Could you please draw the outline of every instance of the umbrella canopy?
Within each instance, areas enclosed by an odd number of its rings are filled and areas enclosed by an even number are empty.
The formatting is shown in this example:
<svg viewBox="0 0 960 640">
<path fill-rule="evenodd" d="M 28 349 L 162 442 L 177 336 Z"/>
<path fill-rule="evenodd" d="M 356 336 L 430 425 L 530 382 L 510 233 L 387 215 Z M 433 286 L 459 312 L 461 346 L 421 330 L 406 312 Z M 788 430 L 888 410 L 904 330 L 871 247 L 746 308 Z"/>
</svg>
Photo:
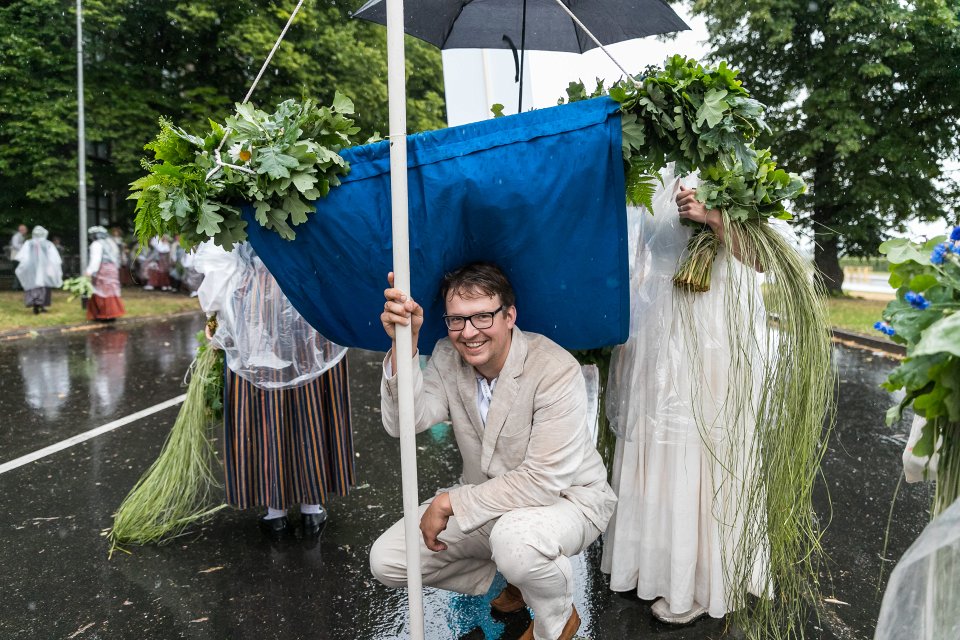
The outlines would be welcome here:
<svg viewBox="0 0 960 640">
<path fill-rule="evenodd" d="M 443 49 L 468 48 L 512 48 L 515 41 L 525 49 L 581 53 L 598 46 L 558 5 L 557 0 L 404 0 L 404 29 L 406 33 Z M 659 34 L 688 30 L 689 26 L 662 0 L 561 0 L 604 45 Z M 370 0 L 355 13 L 354 17 L 386 25 L 386 0 Z"/>
</svg>

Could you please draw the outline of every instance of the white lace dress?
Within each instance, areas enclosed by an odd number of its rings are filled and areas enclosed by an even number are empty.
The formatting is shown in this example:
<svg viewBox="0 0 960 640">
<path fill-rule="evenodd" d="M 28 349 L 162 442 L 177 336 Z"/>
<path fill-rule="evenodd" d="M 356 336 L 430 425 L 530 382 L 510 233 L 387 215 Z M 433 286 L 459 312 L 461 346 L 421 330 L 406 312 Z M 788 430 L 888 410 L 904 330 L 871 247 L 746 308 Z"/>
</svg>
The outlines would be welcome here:
<svg viewBox="0 0 960 640">
<path fill-rule="evenodd" d="M 729 326 L 750 336 L 765 328 L 757 274 L 729 256 L 722 247 L 714 266 L 711 290 L 704 293 L 683 293 L 671 282 L 691 231 L 679 221 L 675 199 L 679 181 L 668 172 L 654 199 L 654 216 L 641 209 L 631 210 L 631 244 L 636 244 L 631 269 L 631 328 L 629 341 L 615 351 L 608 385 L 607 412 L 619 436 L 614 460 L 613 486 L 620 499 L 606 533 L 602 563 L 613 591 L 634 591 L 642 599 L 666 598 L 673 613 L 688 611 L 697 603 L 707 608 L 711 617 L 722 617 L 728 610 L 729 583 L 737 582 L 754 593 L 762 593 L 764 550 L 753 549 L 747 558 L 737 546 L 743 528 L 742 479 L 754 474 L 752 406 L 758 384 L 752 372 L 738 387 L 747 393 L 728 394 L 727 376 L 731 355 Z M 743 304 L 732 305 L 724 303 L 727 294 L 743 298 Z M 684 179 L 685 187 L 695 186 L 695 179 Z M 731 570 L 736 558 L 741 562 L 737 573 Z M 745 569 L 748 579 L 736 579 Z"/>
</svg>

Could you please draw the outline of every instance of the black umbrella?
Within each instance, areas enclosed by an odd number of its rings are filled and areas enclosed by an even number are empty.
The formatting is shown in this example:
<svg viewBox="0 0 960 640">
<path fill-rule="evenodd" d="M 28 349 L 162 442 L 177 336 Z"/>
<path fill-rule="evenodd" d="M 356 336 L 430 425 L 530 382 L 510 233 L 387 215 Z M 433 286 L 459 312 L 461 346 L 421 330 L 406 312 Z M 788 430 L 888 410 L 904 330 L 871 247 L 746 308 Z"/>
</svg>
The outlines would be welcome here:
<svg viewBox="0 0 960 640">
<path fill-rule="evenodd" d="M 582 53 L 599 45 L 570 17 L 571 12 L 603 45 L 659 34 L 681 31 L 690 29 L 664 0 L 404 0 L 404 29 L 406 33 L 443 49 L 468 48 L 496 48 L 513 49 L 516 59 L 517 41 L 521 52 L 517 75 L 522 87 L 523 53 L 526 49 Z M 370 0 L 352 15 L 359 18 L 386 25 L 386 0 Z M 570 10 L 564 11 L 561 3 Z"/>
</svg>

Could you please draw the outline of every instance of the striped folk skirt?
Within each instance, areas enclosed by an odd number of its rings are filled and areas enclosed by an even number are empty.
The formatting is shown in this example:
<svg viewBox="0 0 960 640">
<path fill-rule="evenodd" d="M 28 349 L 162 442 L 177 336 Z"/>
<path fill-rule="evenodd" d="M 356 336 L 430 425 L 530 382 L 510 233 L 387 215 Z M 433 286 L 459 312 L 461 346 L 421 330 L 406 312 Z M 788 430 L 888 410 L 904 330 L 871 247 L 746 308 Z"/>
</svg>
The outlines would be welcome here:
<svg viewBox="0 0 960 640">
<path fill-rule="evenodd" d="M 329 494 L 345 496 L 355 481 L 354 456 L 350 417 L 347 358 L 343 357 L 336 366 L 304 386 L 289 389 L 267 390 L 256 387 L 225 367 L 226 378 L 224 404 L 225 437 L 224 449 L 227 503 L 238 508 L 261 506 L 284 510 L 297 503 L 323 504 Z"/>
</svg>

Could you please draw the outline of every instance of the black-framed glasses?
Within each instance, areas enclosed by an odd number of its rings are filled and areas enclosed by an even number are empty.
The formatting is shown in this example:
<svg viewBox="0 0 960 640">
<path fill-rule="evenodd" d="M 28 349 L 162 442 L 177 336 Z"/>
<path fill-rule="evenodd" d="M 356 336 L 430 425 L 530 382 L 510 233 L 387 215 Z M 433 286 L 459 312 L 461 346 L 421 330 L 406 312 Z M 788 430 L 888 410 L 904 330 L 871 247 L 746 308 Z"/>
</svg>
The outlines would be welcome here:
<svg viewBox="0 0 960 640">
<path fill-rule="evenodd" d="M 503 304 L 493 311 L 476 313 L 468 316 L 454 315 L 443 315 L 443 319 L 449 331 L 460 331 L 464 329 L 468 320 L 477 330 L 490 328 L 493 325 L 496 314 L 505 308 Z"/>
</svg>

